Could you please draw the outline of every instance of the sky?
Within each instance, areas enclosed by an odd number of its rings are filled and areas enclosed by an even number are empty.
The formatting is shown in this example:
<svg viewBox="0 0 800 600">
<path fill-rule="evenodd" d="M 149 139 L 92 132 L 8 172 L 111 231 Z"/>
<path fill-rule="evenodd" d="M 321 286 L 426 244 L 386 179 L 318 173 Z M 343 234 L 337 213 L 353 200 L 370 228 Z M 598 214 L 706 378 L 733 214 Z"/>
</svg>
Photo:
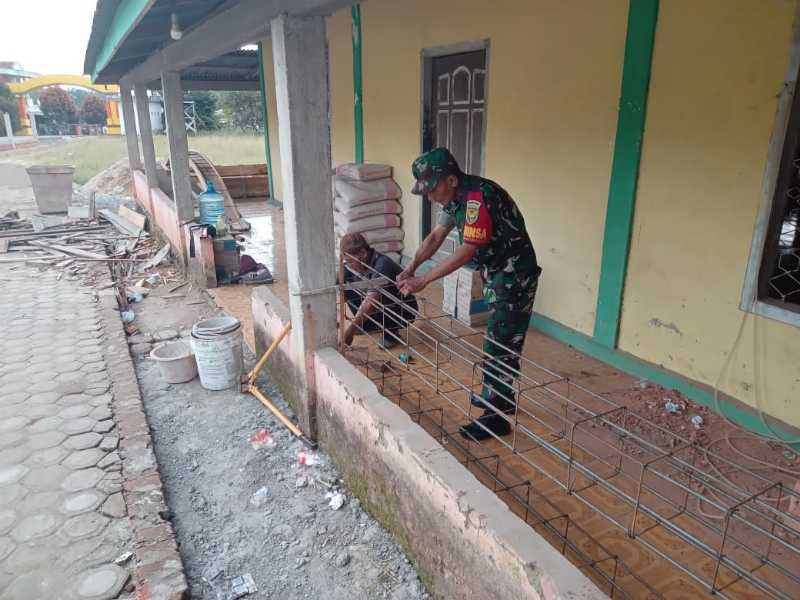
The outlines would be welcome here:
<svg viewBox="0 0 800 600">
<path fill-rule="evenodd" d="M 12 61 L 20 63 L 23 69 L 44 74 L 83 74 L 83 62 L 92 22 L 96 0 L 2 0 L 2 20 L 4 24 L 0 36 L 0 61 Z"/>
</svg>

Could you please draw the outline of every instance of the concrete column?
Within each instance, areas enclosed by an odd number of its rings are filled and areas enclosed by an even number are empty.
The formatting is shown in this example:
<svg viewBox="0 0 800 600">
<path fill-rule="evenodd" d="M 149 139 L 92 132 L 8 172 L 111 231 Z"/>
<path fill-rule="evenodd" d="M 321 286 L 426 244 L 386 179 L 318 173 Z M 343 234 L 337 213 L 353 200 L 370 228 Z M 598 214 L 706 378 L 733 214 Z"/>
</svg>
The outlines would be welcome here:
<svg viewBox="0 0 800 600">
<path fill-rule="evenodd" d="M 130 87 L 120 87 L 120 91 L 122 113 L 125 132 L 130 168 L 137 169 L 141 168 L 141 161 L 137 134 L 135 120 L 133 100 Z"/>
<path fill-rule="evenodd" d="M 283 190 L 283 199 L 292 338 L 293 363 L 304 373 L 305 393 L 297 395 L 306 405 L 296 407 L 305 434 L 316 439 L 316 396 L 314 388 L 313 352 L 319 348 L 335 345 L 337 340 L 335 295 L 333 291 L 313 291 L 333 287 L 336 275 L 331 187 L 331 166 L 328 71 L 325 22 L 323 17 L 294 17 L 282 15 L 271 22 Z"/>
<path fill-rule="evenodd" d="M 173 196 L 179 225 L 194 219 L 194 212 L 188 158 L 188 143 L 184 118 L 183 93 L 179 72 L 172 71 L 162 73 L 162 84 L 169 151 Z"/>
<path fill-rule="evenodd" d="M 158 188 L 158 181 L 156 171 L 156 165 L 155 152 L 149 110 L 149 100 L 146 84 L 134 84 L 134 91 L 142 153 L 144 168 L 149 187 L 154 188 Z"/>
</svg>

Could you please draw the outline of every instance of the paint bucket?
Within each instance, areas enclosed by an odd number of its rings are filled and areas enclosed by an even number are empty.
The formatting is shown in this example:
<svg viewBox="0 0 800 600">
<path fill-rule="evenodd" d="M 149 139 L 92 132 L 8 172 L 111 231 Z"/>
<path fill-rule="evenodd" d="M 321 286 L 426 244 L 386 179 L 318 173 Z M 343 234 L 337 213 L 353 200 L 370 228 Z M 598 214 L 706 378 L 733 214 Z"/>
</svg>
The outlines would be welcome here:
<svg viewBox="0 0 800 600">
<path fill-rule="evenodd" d="M 233 317 L 224 316 L 207 319 L 200 321 L 193 326 L 190 341 L 196 360 L 201 383 L 204 388 L 210 390 L 224 390 L 239 384 L 242 370 L 242 347 L 243 337 L 240 322 Z"/>
<path fill-rule="evenodd" d="M 163 378 L 168 383 L 183 383 L 191 380 L 199 374 L 195 358 L 189 345 L 182 341 L 169 341 L 156 345 L 150 353 L 150 358 L 158 364 Z"/>
<path fill-rule="evenodd" d="M 33 165 L 26 169 L 31 182 L 37 206 L 40 214 L 67 213 L 72 197 L 74 167 L 63 165 L 56 166 L 42 165 Z"/>
</svg>

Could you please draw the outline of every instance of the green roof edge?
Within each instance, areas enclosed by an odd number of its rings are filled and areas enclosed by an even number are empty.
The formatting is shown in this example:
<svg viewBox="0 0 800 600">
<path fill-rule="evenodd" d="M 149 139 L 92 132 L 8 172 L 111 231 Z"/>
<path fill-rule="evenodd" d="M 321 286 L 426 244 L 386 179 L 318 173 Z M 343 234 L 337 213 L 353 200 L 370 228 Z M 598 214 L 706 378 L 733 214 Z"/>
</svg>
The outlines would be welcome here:
<svg viewBox="0 0 800 600">
<path fill-rule="evenodd" d="M 85 70 L 90 71 L 92 81 L 96 82 L 99 75 L 108 65 L 121 44 L 138 24 L 144 15 L 156 1 L 154 0 L 121 0 L 117 6 L 109 27 L 103 39 L 101 47 L 94 58 L 92 66 Z M 97 34 L 93 26 L 92 35 Z"/>
</svg>

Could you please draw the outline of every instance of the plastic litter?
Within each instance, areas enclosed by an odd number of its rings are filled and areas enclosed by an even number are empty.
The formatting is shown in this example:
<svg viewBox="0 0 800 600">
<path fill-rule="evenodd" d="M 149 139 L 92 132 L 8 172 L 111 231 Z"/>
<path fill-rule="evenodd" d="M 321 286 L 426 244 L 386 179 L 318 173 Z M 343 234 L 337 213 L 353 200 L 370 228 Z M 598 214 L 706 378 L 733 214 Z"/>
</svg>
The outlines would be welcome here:
<svg viewBox="0 0 800 600">
<path fill-rule="evenodd" d="M 698 430 L 703 426 L 703 418 L 699 415 L 695 415 L 691 417 L 691 421 L 694 428 Z"/>
<path fill-rule="evenodd" d="M 126 292 L 126 297 L 129 302 L 137 303 L 141 302 L 144 298 L 144 294 L 140 291 L 133 289 L 128 288 Z"/>
<path fill-rule="evenodd" d="M 277 444 L 269 432 L 264 429 L 261 429 L 251 436 L 250 441 L 251 445 L 254 450 L 259 450 L 263 448 L 268 450 L 275 448 Z"/>
<path fill-rule="evenodd" d="M 409 364 L 413 362 L 413 358 L 409 353 L 405 352 L 401 352 L 398 357 L 400 361 L 404 363 L 405 364 Z"/>
<path fill-rule="evenodd" d="M 668 399 L 667 399 L 664 406 L 666 411 L 670 414 L 680 414 L 681 410 L 681 406 L 675 403 Z"/>
<path fill-rule="evenodd" d="M 252 576 L 250 573 L 247 573 L 227 580 L 224 589 L 217 590 L 217 596 L 218 600 L 237 600 L 248 595 L 256 593 L 258 589 Z"/>
<path fill-rule="evenodd" d="M 115 564 L 120 565 L 127 563 L 134 555 L 132 551 L 129 551 L 122 554 L 115 559 L 114 560 Z"/>
<path fill-rule="evenodd" d="M 321 464 L 322 462 L 317 453 L 312 453 L 300 452 L 298 455 L 298 464 L 306 466 L 316 466 Z"/>
<path fill-rule="evenodd" d="M 325 494 L 325 498 L 329 500 L 329 506 L 334 510 L 338 510 L 344 505 L 345 501 L 345 497 L 342 493 L 337 491 L 338 492 L 329 492 Z"/>
<path fill-rule="evenodd" d="M 161 278 L 160 273 L 154 273 L 149 275 L 146 279 L 147 283 L 152 286 L 154 286 L 161 282 Z"/>
<path fill-rule="evenodd" d="M 128 324 L 132 323 L 135 318 L 135 314 L 133 310 L 127 310 L 125 311 L 121 311 L 120 313 L 123 323 Z"/>
<path fill-rule="evenodd" d="M 261 507 L 267 502 L 269 494 L 268 488 L 266 486 L 262 486 L 252 495 L 250 500 L 250 504 L 257 508 Z"/>
</svg>

